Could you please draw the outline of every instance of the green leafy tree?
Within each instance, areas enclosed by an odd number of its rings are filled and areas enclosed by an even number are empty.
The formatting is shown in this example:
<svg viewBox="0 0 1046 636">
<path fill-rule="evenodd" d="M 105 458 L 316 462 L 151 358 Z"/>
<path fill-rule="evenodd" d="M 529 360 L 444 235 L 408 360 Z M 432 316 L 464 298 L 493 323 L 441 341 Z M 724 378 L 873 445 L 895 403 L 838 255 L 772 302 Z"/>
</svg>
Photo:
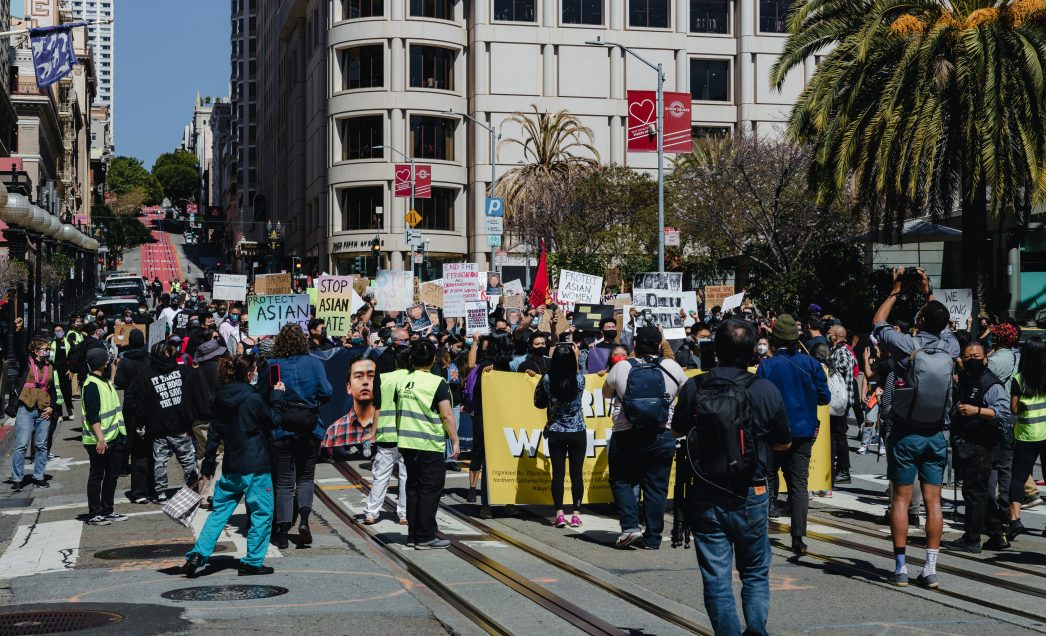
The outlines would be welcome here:
<svg viewBox="0 0 1046 636">
<path fill-rule="evenodd" d="M 92 207 L 92 223 L 102 228 L 102 238 L 107 247 L 113 252 L 119 252 L 142 244 L 151 240 L 150 231 L 134 216 L 116 213 L 108 205 L 97 204 Z"/>
<path fill-rule="evenodd" d="M 166 153 L 158 157 L 153 167 L 153 174 L 163 187 L 166 196 L 173 201 L 187 201 L 194 200 L 199 191 L 199 165 L 197 157 L 191 153 L 180 150 L 171 153 Z"/>
<path fill-rule="evenodd" d="M 133 157 L 116 157 L 110 165 L 107 175 L 107 189 L 118 197 L 139 188 L 144 196 L 143 201 L 144 205 L 157 205 L 163 200 L 163 189 L 160 183 L 149 171 L 144 168 L 141 160 Z"/>
<path fill-rule="evenodd" d="M 821 204 L 841 195 L 871 211 L 872 224 L 898 228 L 909 215 L 928 214 L 937 221 L 960 207 L 963 227 L 962 270 L 964 284 L 975 289 L 983 268 L 988 217 L 1009 213 L 1026 222 L 1031 203 L 1041 198 L 1046 180 L 1046 130 L 1043 116 L 1046 57 L 1046 5 L 1040 0 L 881 0 L 871 3 L 842 0 L 798 0 L 789 21 L 790 34 L 770 81 L 780 89 L 787 75 L 812 55 L 825 53 L 814 76 L 793 109 L 788 126 L 792 138 L 815 145 L 811 177 Z"/>
</svg>

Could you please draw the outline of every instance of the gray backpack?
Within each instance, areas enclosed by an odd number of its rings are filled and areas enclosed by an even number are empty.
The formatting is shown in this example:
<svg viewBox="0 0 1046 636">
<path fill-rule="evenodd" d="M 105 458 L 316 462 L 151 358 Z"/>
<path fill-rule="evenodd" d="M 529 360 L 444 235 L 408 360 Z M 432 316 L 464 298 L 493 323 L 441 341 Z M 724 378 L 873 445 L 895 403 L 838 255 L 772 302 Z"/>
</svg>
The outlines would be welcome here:
<svg viewBox="0 0 1046 636">
<path fill-rule="evenodd" d="M 908 359 L 903 375 L 903 384 L 899 381 L 894 389 L 891 404 L 890 415 L 895 423 L 904 423 L 913 428 L 927 430 L 938 430 L 942 428 L 945 415 L 950 406 L 954 363 L 948 349 L 939 340 L 912 352 Z"/>
</svg>

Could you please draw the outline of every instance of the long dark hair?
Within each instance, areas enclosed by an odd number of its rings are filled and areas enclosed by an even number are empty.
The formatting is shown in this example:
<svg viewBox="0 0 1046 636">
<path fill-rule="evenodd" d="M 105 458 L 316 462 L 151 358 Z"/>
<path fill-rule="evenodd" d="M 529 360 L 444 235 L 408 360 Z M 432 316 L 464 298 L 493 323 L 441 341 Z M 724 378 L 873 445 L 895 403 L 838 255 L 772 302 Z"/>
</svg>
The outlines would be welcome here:
<svg viewBox="0 0 1046 636">
<path fill-rule="evenodd" d="M 549 382 L 552 395 L 560 402 L 571 402 L 577 397 L 580 391 L 577 384 L 578 360 L 571 346 L 556 346 L 552 355 L 548 370 Z"/>
<path fill-rule="evenodd" d="M 514 349 L 514 343 L 512 339 L 512 335 L 507 333 L 495 333 L 490 336 L 487 352 L 487 358 L 493 362 L 495 370 L 504 371 L 511 371 L 510 365 Z"/>
<path fill-rule="evenodd" d="M 1046 346 L 1040 337 L 1034 336 L 1024 343 L 1021 349 L 1021 355 L 1018 369 L 1021 376 L 1020 386 L 1022 395 L 1026 396 L 1035 397 L 1046 395 Z"/>
<path fill-rule="evenodd" d="M 231 358 L 226 356 L 218 359 L 218 376 L 219 384 L 228 384 L 235 381 L 248 382 L 252 371 L 254 370 L 257 364 L 257 359 L 251 355 L 248 354 Z"/>
</svg>

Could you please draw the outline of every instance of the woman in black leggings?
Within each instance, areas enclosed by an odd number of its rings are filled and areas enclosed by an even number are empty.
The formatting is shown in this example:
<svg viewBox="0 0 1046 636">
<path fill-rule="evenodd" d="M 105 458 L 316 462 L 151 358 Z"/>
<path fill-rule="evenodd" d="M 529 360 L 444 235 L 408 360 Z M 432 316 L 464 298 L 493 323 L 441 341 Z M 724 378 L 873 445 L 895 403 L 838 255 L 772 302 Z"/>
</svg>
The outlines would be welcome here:
<svg viewBox="0 0 1046 636">
<path fill-rule="evenodd" d="M 548 410 L 548 423 L 545 429 L 552 468 L 552 496 L 556 510 L 555 527 L 560 528 L 567 526 L 563 503 L 566 459 L 569 455 L 569 461 L 573 509 L 569 525 L 575 528 L 581 526 L 580 507 L 584 492 L 583 468 L 587 446 L 587 436 L 582 409 L 585 379 L 579 368 L 577 346 L 571 343 L 561 343 L 556 346 L 546 375 L 542 376 L 535 390 L 534 401 L 535 407 Z"/>
</svg>

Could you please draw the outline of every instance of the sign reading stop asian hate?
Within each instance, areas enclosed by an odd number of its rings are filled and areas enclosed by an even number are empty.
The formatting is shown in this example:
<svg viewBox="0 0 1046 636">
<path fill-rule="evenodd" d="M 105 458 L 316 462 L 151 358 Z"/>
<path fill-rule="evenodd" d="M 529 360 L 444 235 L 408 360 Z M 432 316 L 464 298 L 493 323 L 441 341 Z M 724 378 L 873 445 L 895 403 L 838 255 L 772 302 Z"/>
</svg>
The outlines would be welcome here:
<svg viewBox="0 0 1046 636">
<path fill-rule="evenodd" d="M 303 331 L 307 331 L 307 324 L 310 319 L 310 309 L 309 298 L 307 294 L 285 294 L 281 295 L 248 296 L 249 336 L 275 336 L 284 325 L 293 323 L 299 325 Z"/>
<path fill-rule="evenodd" d="M 351 328 L 352 316 L 356 308 L 354 297 L 358 297 L 353 287 L 354 277 L 350 276 L 321 276 L 316 279 L 315 289 L 316 293 L 316 317 L 324 320 L 328 335 L 339 336 L 349 335 Z"/>
</svg>

